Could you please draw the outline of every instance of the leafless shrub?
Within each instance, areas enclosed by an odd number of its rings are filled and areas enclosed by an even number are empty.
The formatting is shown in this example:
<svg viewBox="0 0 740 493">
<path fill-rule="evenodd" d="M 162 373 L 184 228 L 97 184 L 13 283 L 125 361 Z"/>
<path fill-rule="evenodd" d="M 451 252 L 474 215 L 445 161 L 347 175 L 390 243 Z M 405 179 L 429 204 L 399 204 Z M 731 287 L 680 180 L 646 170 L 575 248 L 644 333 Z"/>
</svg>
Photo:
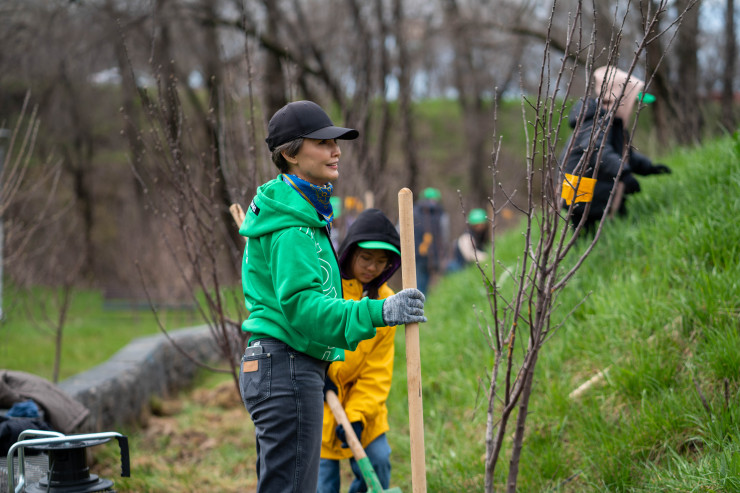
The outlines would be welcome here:
<svg viewBox="0 0 740 493">
<path fill-rule="evenodd" d="M 516 266 L 505 266 L 492 261 L 491 272 L 486 272 L 478 265 L 488 295 L 490 318 L 480 321 L 495 357 L 490 376 L 486 441 L 486 468 L 485 491 L 494 492 L 494 472 L 507 439 L 512 437 L 506 491 L 515 492 L 536 365 L 541 349 L 564 320 L 552 320 L 558 295 L 576 273 L 597 242 L 607 217 L 608 206 L 590 243 L 576 259 L 565 259 L 573 249 L 582 224 L 573 232 L 568 224 L 571 213 L 561 210 L 560 187 L 563 169 L 558 157 L 566 100 L 573 93 L 574 81 L 582 71 L 590 82 L 593 68 L 602 65 L 624 66 L 632 75 L 644 59 L 646 47 L 679 23 L 685 11 L 661 29 L 661 21 L 667 14 L 669 2 L 661 1 L 643 18 L 643 31 L 636 41 L 631 58 L 623 56 L 618 48 L 629 11 L 619 13 L 615 8 L 611 23 L 615 26 L 612 41 L 606 49 L 598 50 L 595 43 L 597 22 L 586 22 L 587 11 L 581 1 L 570 15 L 564 57 L 553 61 L 551 44 L 546 42 L 541 63 L 539 91 L 522 99 L 522 111 L 527 140 L 527 172 L 526 207 L 516 206 L 525 218 L 524 244 L 521 257 Z M 614 112 L 610 112 L 600 128 L 593 129 L 589 148 L 581 161 L 586 164 L 594 152 L 602 152 L 596 141 L 599 132 L 610 128 L 614 120 Z M 515 204 L 511 197 L 515 192 L 507 191 L 505 203 L 490 199 L 494 217 L 491 223 L 492 238 L 496 238 L 499 214 L 506 208 Z M 498 280 L 503 271 L 515 281 L 512 292 L 502 290 Z M 500 139 L 492 155 L 494 182 L 498 184 Z M 551 30 L 558 5 L 554 2 L 548 26 Z M 542 193 L 535 193 L 534 182 L 542 183 Z M 588 82 L 582 96 L 588 96 L 593 87 Z M 571 143 L 565 145 L 565 156 L 573 151 Z M 645 70 L 648 85 L 653 76 L 652 72 Z M 609 205 L 615 198 L 616 185 L 609 199 Z M 581 115 L 575 130 L 584 122 Z M 497 254 L 494 240 L 493 257 Z M 579 173 L 585 174 L 585 164 Z M 622 99 L 621 93 L 615 105 Z"/>
<path fill-rule="evenodd" d="M 16 264 L 20 256 L 24 255 L 28 248 L 34 248 L 30 243 L 36 232 L 56 216 L 48 212 L 53 207 L 60 173 L 60 164 L 49 159 L 43 162 L 35 160 L 34 152 L 40 125 L 36 108 L 29 109 L 30 93 L 27 94 L 19 115 L 11 130 L 0 127 L 4 135 L 0 135 L 0 213 L 3 225 L 4 240 L 7 247 L 3 253 L 3 262 L 8 265 Z M 20 214 L 21 209 L 27 213 Z"/>
<path fill-rule="evenodd" d="M 8 137 L 7 148 L 0 142 L 0 243 L 3 265 L 9 265 L 8 276 L 13 285 L 13 297 L 9 300 L 13 305 L 24 307 L 31 323 L 55 340 L 55 352 L 53 381 L 58 382 L 61 360 L 61 355 L 66 314 L 71 300 L 72 285 L 80 271 L 81 261 L 58 262 L 57 251 L 63 243 L 68 241 L 60 227 L 69 208 L 57 203 L 57 190 L 61 169 L 60 162 L 53 164 L 51 159 L 40 161 L 35 157 L 35 145 L 40 126 L 36 108 L 29 110 L 30 95 L 28 92 L 13 130 L 0 137 Z M 55 286 L 40 293 L 33 286 Z"/>
<path fill-rule="evenodd" d="M 247 335 L 241 331 L 241 322 L 246 316 L 239 280 L 243 242 L 236 244 L 232 241 L 238 227 L 231 218 L 226 202 L 238 202 L 238 198 L 224 197 L 225 183 L 225 133 L 213 134 L 212 129 L 224 128 L 226 115 L 232 113 L 223 108 L 226 98 L 219 102 L 222 111 L 213 111 L 213 100 L 207 103 L 210 110 L 204 111 L 194 110 L 192 98 L 187 105 L 181 99 L 181 93 L 186 92 L 175 77 L 158 71 L 156 93 L 140 89 L 138 95 L 142 104 L 143 122 L 134 122 L 126 114 L 127 128 L 136 130 L 136 139 L 142 148 L 139 161 L 131 164 L 140 185 L 149 220 L 148 233 L 157 238 L 167 253 L 167 258 L 174 268 L 173 277 L 161 278 L 161 268 L 153 275 L 141 257 L 136 263 L 142 286 L 156 316 L 158 309 L 156 299 L 170 286 L 177 286 L 189 300 L 209 327 L 220 352 L 219 359 L 225 366 L 212 366 L 209 362 L 194 361 L 201 366 L 216 371 L 231 373 L 237 383 L 235 369 Z M 237 128 L 246 128 L 246 123 L 233 121 Z M 167 335 L 167 329 L 158 317 L 160 328 Z M 241 168 L 232 168 L 231 173 L 238 173 Z M 244 150 L 250 147 L 241 141 Z M 228 215 L 228 224 L 221 220 Z"/>
</svg>

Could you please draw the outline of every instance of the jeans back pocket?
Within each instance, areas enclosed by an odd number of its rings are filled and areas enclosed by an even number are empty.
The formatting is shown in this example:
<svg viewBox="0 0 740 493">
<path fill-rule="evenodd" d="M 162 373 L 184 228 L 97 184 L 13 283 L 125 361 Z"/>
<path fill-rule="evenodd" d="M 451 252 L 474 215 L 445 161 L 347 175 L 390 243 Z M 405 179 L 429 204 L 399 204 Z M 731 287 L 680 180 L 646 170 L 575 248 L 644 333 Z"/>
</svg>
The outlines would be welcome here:
<svg viewBox="0 0 740 493">
<path fill-rule="evenodd" d="M 240 371 L 240 388 L 241 396 L 247 410 L 251 413 L 251 407 L 267 399 L 270 395 L 271 369 L 271 358 L 269 353 L 253 355 L 242 357 Z"/>
</svg>

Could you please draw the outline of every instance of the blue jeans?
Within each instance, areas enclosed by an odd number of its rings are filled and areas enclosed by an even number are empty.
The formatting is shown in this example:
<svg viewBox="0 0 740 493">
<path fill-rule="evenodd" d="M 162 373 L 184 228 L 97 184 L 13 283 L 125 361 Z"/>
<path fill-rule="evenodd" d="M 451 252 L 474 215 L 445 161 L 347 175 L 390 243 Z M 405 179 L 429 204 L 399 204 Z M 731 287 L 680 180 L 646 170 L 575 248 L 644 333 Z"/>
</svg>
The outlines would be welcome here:
<svg viewBox="0 0 740 493">
<path fill-rule="evenodd" d="M 391 470 L 390 457 L 391 450 L 385 434 L 381 434 L 366 447 L 365 451 L 374 469 L 383 488 L 385 489 L 389 488 Z M 340 472 L 339 461 L 328 459 L 321 459 L 319 473 L 319 481 L 317 493 L 339 493 L 340 487 Z M 366 492 L 367 488 L 360 469 L 353 457 L 350 464 L 355 477 L 349 488 L 349 493 Z"/>
<path fill-rule="evenodd" d="M 323 386 L 328 363 L 299 352 L 277 339 L 263 339 L 258 342 L 264 349 L 263 353 L 250 356 L 243 356 L 240 371 L 240 389 L 243 402 L 255 425 L 257 460 L 256 464 L 258 481 L 257 493 L 302 493 L 316 490 L 319 468 L 323 414 Z"/>
<path fill-rule="evenodd" d="M 416 275 L 417 287 L 422 293 L 426 295 L 431 275 L 429 266 L 428 257 L 418 256 L 417 253 L 416 262 Z"/>
</svg>

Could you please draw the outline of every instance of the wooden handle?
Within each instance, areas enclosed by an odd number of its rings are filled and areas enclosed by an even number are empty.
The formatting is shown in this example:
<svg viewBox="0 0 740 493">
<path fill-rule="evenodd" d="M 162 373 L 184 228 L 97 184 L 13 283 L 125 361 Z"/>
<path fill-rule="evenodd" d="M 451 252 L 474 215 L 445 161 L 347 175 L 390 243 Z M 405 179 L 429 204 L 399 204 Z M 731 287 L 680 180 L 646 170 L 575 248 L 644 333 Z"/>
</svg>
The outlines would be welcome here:
<svg viewBox="0 0 740 493">
<path fill-rule="evenodd" d="M 364 194 L 364 205 L 366 209 L 369 208 L 373 208 L 375 207 L 374 200 L 374 195 L 372 191 L 371 190 L 367 190 Z"/>
<path fill-rule="evenodd" d="M 234 220 L 237 225 L 237 228 L 241 226 L 245 218 L 245 214 L 242 208 L 239 203 L 235 203 L 228 207 Z"/>
<path fill-rule="evenodd" d="M 419 330 L 418 323 L 405 324 L 407 379 L 409 411 L 412 487 L 413 493 L 426 493 L 426 483 L 424 435 L 421 377 Z M 401 244 L 402 272 L 402 285 L 404 289 L 417 287 L 416 277 L 413 214 L 413 194 L 408 188 L 404 188 L 398 193 L 399 207 L 399 217 Z"/>
<path fill-rule="evenodd" d="M 335 418 L 344 429 L 349 447 L 357 461 L 358 461 L 366 457 L 366 453 L 363 448 L 353 429 L 339 400 L 335 392 L 331 390 L 327 390 L 326 395 L 326 401 L 330 408 Z"/>
</svg>

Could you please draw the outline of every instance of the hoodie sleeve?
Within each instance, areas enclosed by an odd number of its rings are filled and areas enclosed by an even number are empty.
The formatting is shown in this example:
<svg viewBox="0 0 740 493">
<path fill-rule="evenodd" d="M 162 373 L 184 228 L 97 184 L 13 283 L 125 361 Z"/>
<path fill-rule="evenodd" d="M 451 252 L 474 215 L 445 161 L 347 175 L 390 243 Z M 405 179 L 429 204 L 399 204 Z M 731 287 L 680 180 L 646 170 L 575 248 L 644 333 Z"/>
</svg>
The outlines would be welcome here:
<svg viewBox="0 0 740 493">
<path fill-rule="evenodd" d="M 291 227 L 278 232 L 273 236 L 269 253 L 271 260 L 268 264 L 270 269 L 278 304 L 294 330 L 301 332 L 307 339 L 330 346 L 353 350 L 361 340 L 372 338 L 376 333 L 375 327 L 384 325 L 382 318 L 382 301 L 366 299 L 359 301 L 341 299 L 341 282 L 333 283 L 333 277 L 339 278 L 337 263 L 322 259 L 319 253 L 322 247 L 314 229 Z"/>
</svg>

